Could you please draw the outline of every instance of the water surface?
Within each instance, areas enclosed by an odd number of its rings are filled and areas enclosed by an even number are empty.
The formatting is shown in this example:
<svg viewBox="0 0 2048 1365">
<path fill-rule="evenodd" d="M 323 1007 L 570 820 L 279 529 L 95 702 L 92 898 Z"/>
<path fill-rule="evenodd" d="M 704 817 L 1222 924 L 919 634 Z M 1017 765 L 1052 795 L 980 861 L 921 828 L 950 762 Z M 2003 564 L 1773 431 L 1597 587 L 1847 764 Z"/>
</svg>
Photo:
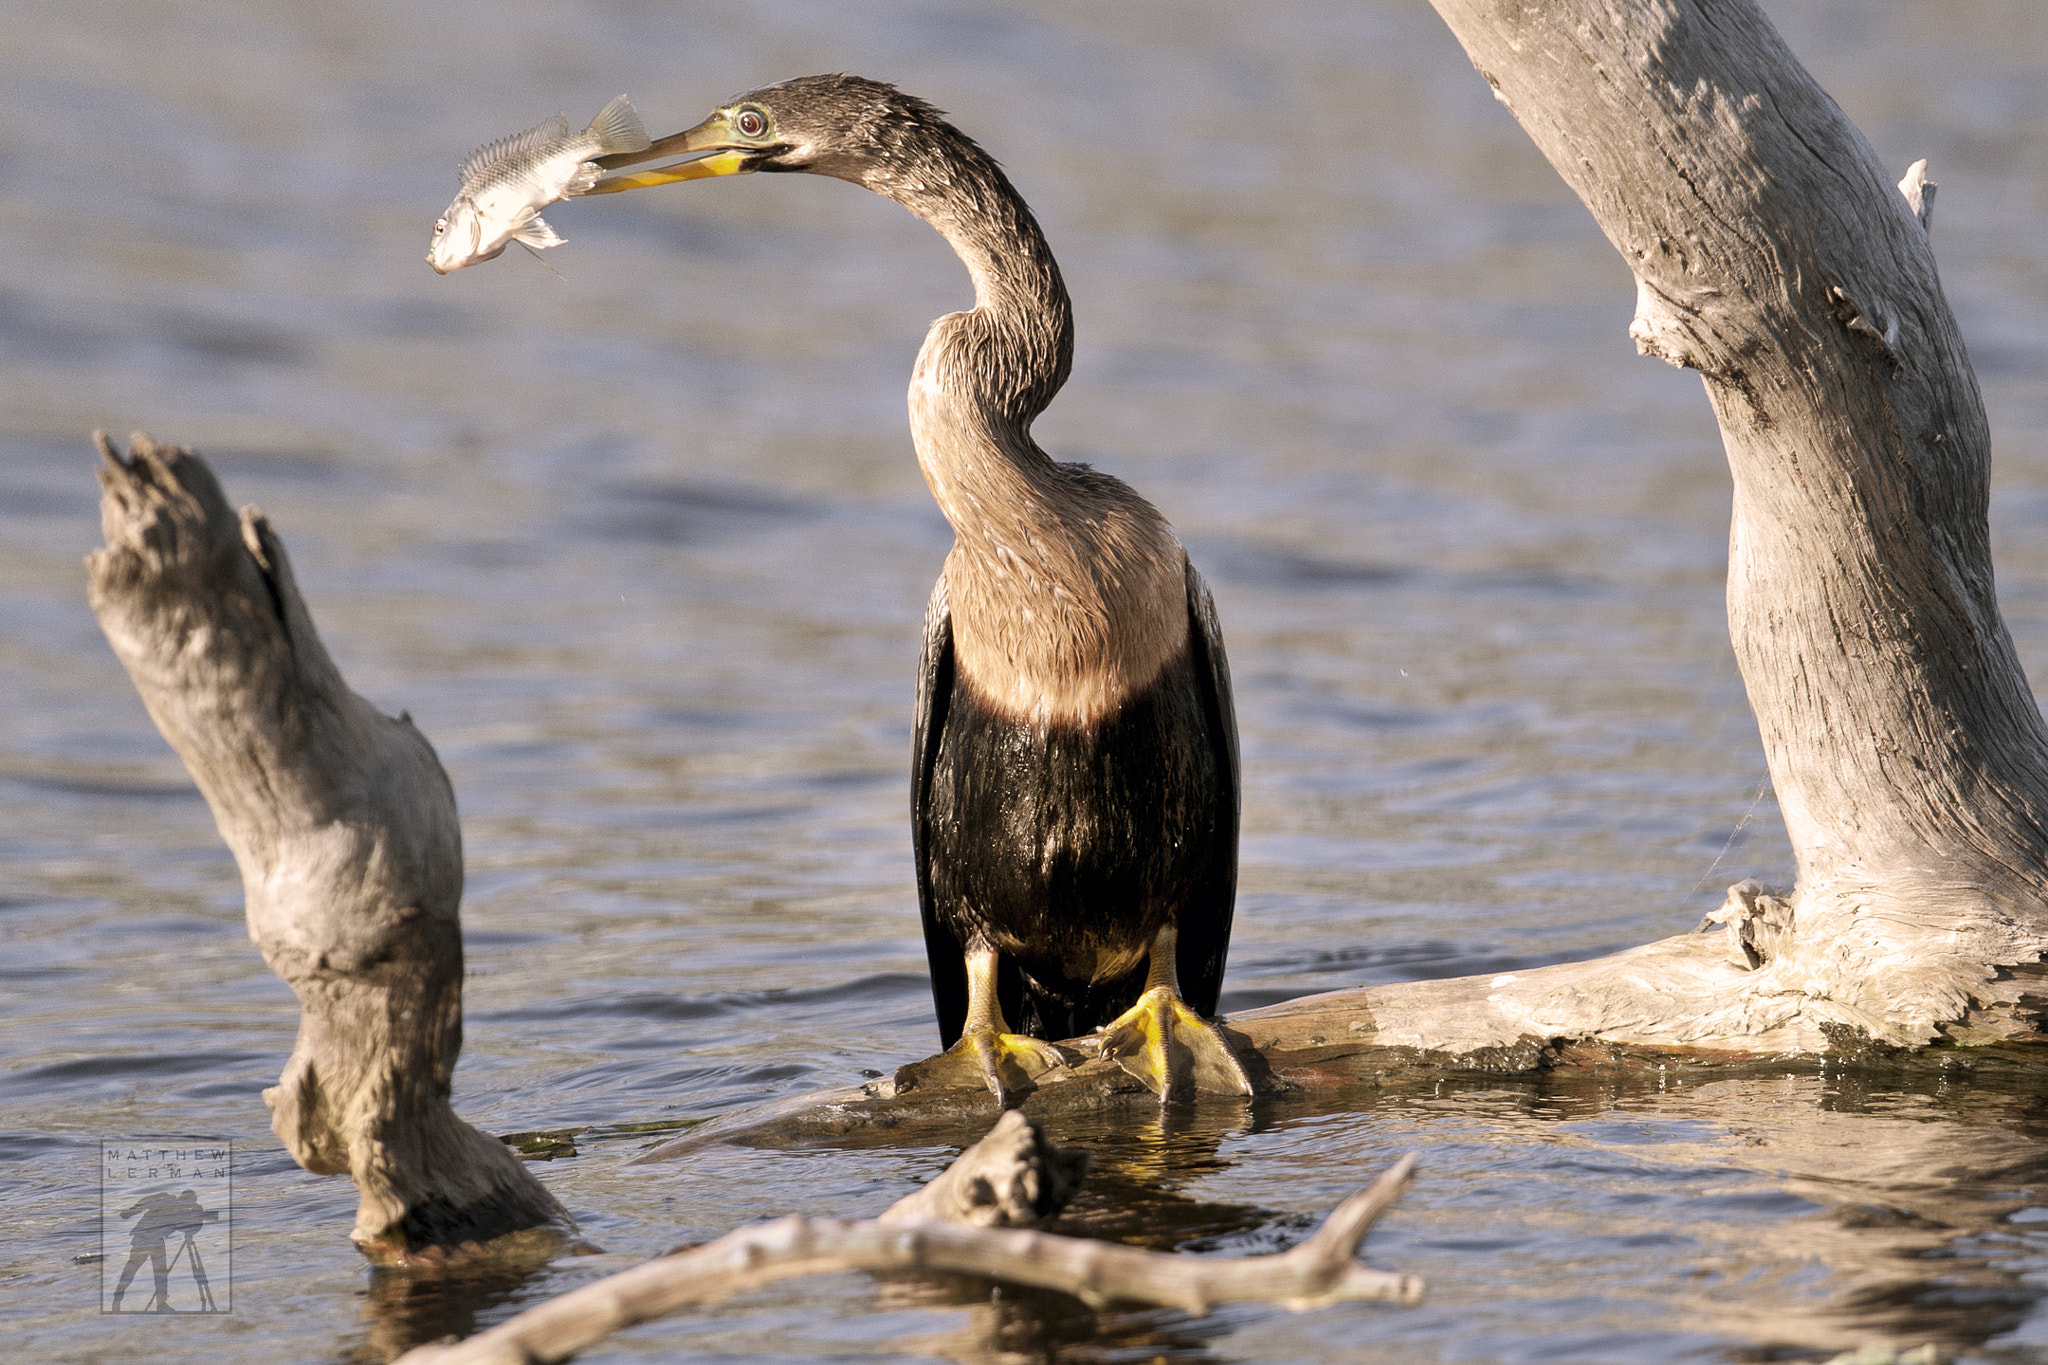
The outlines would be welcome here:
<svg viewBox="0 0 2048 1365">
<path fill-rule="evenodd" d="M 1722 616 L 1729 480 L 1696 378 L 1633 355 L 1628 273 L 1421 3 L 686 5 L 360 0 L 293 8 L 240 0 L 15 0 L 0 31 L 0 1009 L 0 1184 L 12 1213 L 0 1260 L 5 1352 L 36 1360 L 376 1360 L 688 1240 L 790 1209 L 870 1214 L 944 1165 L 944 1143 L 828 1151 L 715 1150 L 680 1165 L 627 1169 L 639 1131 L 887 1069 L 933 1045 L 906 830 L 909 705 L 923 602 L 950 539 L 909 454 L 902 390 L 928 320 L 970 298 L 945 244 L 894 206 L 835 182 L 769 176 L 565 205 L 549 214 L 570 245 L 438 279 L 419 260 L 464 152 L 562 107 L 579 120 L 623 89 L 663 132 L 756 82 L 838 68 L 897 80 L 950 111 L 1001 158 L 1041 215 L 1077 302 L 1075 378 L 1037 428 L 1047 448 L 1127 477 L 1170 516 L 1213 583 L 1231 649 L 1246 768 L 1244 865 L 1226 1008 L 1366 982 L 1510 969 L 1609 950 L 1688 928 L 1731 881 L 1791 872 Z M 1277 1249 L 1401 1151 L 1425 1151 L 1424 1177 L 1367 1244 L 1372 1261 L 1429 1277 L 1422 1307 L 1091 1313 L 1064 1299 L 843 1277 L 783 1287 L 637 1331 L 585 1359 L 1743 1362 L 1930 1341 L 1974 1361 L 2048 1360 L 2044 1102 L 2017 1082 L 1767 1072 L 1436 1083 L 1070 1129 L 1099 1162 L 1074 1228 L 1190 1252 Z M 490 1131 L 590 1128 L 541 1173 L 606 1253 L 522 1279 L 437 1286 L 370 1276 L 346 1240 L 352 1191 L 289 1163 L 259 1097 L 289 1051 L 297 1013 L 245 939 L 236 869 L 86 612 L 79 558 L 97 541 L 91 427 L 191 443 L 281 530 L 329 647 L 360 692 L 418 719 L 455 779 L 467 838 L 468 1027 L 457 1108 Z M 1933 240 L 1991 409 L 2000 598 L 2034 677 L 2048 676 L 2048 10 L 1993 0 L 1774 3 L 1789 39 L 1895 168 L 1927 155 L 1942 187 Z M 213 1320 L 102 1319 L 91 1264 L 98 1141 L 167 1133 L 238 1143 L 234 1315 Z"/>
</svg>

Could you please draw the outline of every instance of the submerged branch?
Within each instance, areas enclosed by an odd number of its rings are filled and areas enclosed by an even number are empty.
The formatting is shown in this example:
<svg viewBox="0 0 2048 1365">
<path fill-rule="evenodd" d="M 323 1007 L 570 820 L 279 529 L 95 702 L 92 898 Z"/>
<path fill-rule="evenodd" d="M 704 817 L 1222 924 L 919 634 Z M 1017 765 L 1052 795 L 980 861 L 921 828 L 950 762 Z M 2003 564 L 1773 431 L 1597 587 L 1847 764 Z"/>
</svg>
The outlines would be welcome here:
<svg viewBox="0 0 2048 1365">
<path fill-rule="evenodd" d="M 1651 1065 L 1675 1059 L 1732 1064 L 1798 1056 L 1895 1060 L 1907 1051 L 1882 1042 L 1881 1021 L 1826 995 L 1807 993 L 1774 954 L 1780 899 L 1743 882 L 1702 932 L 1679 935 L 1599 958 L 1513 972 L 1356 988 L 1302 997 L 1227 1017 L 1219 1022 L 1263 1095 L 1327 1089 L 1404 1070 L 1523 1074 L 1581 1065 Z M 781 1100 L 714 1118 L 636 1158 L 643 1162 L 675 1158 L 713 1144 L 828 1142 L 912 1122 L 957 1126 L 987 1115 L 992 1102 L 984 1087 L 913 1088 L 899 1076 Z M 1978 988 L 1965 1015 L 1941 1028 L 1944 1043 L 2014 1048 L 2021 1057 L 2048 1057 L 2037 1045 L 2048 1042 L 2048 966 L 2034 964 L 1998 969 Z M 1095 1059 L 1045 1074 L 1020 1104 L 1025 1113 L 1043 1117 L 1156 1101 L 1116 1063 Z M 1063 1045 L 1087 1054 L 1094 1040 L 1077 1038 Z M 1967 1055 L 1949 1048 L 1940 1055 L 1953 1061 Z"/>
<path fill-rule="evenodd" d="M 1046 1142 L 1035 1126 L 1013 1111 L 941 1176 L 876 1219 L 859 1221 L 794 1216 L 747 1228 L 613 1275 L 526 1310 L 501 1325 L 459 1344 L 421 1347 L 401 1358 L 402 1365 L 516 1365 L 561 1361 L 615 1332 L 696 1303 L 718 1301 L 787 1278 L 852 1270 L 962 1273 L 1072 1294 L 1093 1306 L 1124 1302 L 1171 1306 L 1198 1316 L 1226 1302 L 1267 1302 L 1298 1310 L 1351 1300 L 1416 1301 L 1424 1288 L 1418 1277 L 1370 1269 L 1355 1260 L 1359 1241 L 1412 1179 L 1417 1159 L 1410 1153 L 1335 1211 L 1315 1234 L 1284 1254 L 1256 1257 L 1206 1257 L 1161 1253 L 1033 1231 L 1017 1226 L 1050 1215 L 1062 1200 L 1045 1198 L 1056 1172 L 1074 1173 L 1075 1159 Z M 974 1189 L 1013 1193 L 991 1199 L 959 1196 Z"/>
</svg>

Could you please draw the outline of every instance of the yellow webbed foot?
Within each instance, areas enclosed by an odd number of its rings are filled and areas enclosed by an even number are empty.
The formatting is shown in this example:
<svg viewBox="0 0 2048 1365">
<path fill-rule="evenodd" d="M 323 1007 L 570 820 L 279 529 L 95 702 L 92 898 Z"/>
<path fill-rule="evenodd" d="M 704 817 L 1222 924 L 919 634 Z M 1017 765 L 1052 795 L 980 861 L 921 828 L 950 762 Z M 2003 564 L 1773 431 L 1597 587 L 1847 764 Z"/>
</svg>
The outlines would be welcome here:
<svg viewBox="0 0 2048 1365">
<path fill-rule="evenodd" d="M 1248 1074 L 1217 1026 L 1201 1017 L 1182 1002 L 1172 987 L 1160 984 L 1147 990 L 1130 1009 L 1103 1029 L 1100 1055 L 1116 1060 L 1125 1071 L 1138 1078 L 1163 1099 L 1185 1087 L 1203 1093 L 1250 1096 L 1254 1093 Z"/>
<path fill-rule="evenodd" d="M 985 1085 L 1003 1108 L 1030 1091 L 1040 1076 L 1069 1062 L 1067 1056 L 1055 1045 L 1029 1036 L 1002 1032 L 994 1028 L 969 1028 L 955 1045 L 943 1053 L 899 1068 L 895 1077 L 898 1088 L 964 1088 L 979 1083 Z"/>
</svg>

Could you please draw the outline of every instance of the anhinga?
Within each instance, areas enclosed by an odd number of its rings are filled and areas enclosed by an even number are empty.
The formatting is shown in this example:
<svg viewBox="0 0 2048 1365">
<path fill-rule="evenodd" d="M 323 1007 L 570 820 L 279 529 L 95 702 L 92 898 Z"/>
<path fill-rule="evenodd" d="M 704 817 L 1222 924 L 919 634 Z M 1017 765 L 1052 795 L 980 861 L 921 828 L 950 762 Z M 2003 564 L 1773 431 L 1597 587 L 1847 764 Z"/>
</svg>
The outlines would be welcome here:
<svg viewBox="0 0 2048 1365">
<path fill-rule="evenodd" d="M 1163 1096 L 1182 1086 L 1250 1095 L 1247 1075 L 1213 1023 L 1233 912 L 1239 808 L 1237 738 L 1225 656 L 1209 593 L 1161 514 L 1121 481 L 1080 464 L 1054 463 L 1028 431 L 1070 373 L 1071 307 L 1057 267 L 1033 215 L 992 158 L 927 104 L 880 82 L 833 74 L 769 85 L 732 101 L 694 129 L 599 162 L 610 169 L 685 152 L 703 157 L 599 182 L 597 193 L 758 171 L 805 172 L 849 180 L 901 203 L 946 237 L 973 276 L 976 307 L 935 321 L 916 360 L 908 399 L 920 468 L 957 537 L 928 606 L 918 690 L 912 787 L 920 902 L 945 1057 L 922 1066 L 980 1077 L 1002 1101 L 1063 1059 L 1048 1043 L 1105 1026 L 1100 1048 Z"/>
</svg>

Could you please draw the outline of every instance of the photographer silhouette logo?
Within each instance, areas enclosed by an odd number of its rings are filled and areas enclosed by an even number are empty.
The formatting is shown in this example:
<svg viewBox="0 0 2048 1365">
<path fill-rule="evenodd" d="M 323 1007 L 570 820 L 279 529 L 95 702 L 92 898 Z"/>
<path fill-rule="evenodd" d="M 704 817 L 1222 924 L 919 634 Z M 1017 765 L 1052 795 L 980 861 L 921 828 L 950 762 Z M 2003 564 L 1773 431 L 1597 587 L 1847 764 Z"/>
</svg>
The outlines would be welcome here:
<svg viewBox="0 0 2048 1365">
<path fill-rule="evenodd" d="M 222 1313 L 231 1312 L 231 1145 L 223 1141 L 102 1141 L 101 1196 L 101 1310 L 106 1313 Z"/>
</svg>

